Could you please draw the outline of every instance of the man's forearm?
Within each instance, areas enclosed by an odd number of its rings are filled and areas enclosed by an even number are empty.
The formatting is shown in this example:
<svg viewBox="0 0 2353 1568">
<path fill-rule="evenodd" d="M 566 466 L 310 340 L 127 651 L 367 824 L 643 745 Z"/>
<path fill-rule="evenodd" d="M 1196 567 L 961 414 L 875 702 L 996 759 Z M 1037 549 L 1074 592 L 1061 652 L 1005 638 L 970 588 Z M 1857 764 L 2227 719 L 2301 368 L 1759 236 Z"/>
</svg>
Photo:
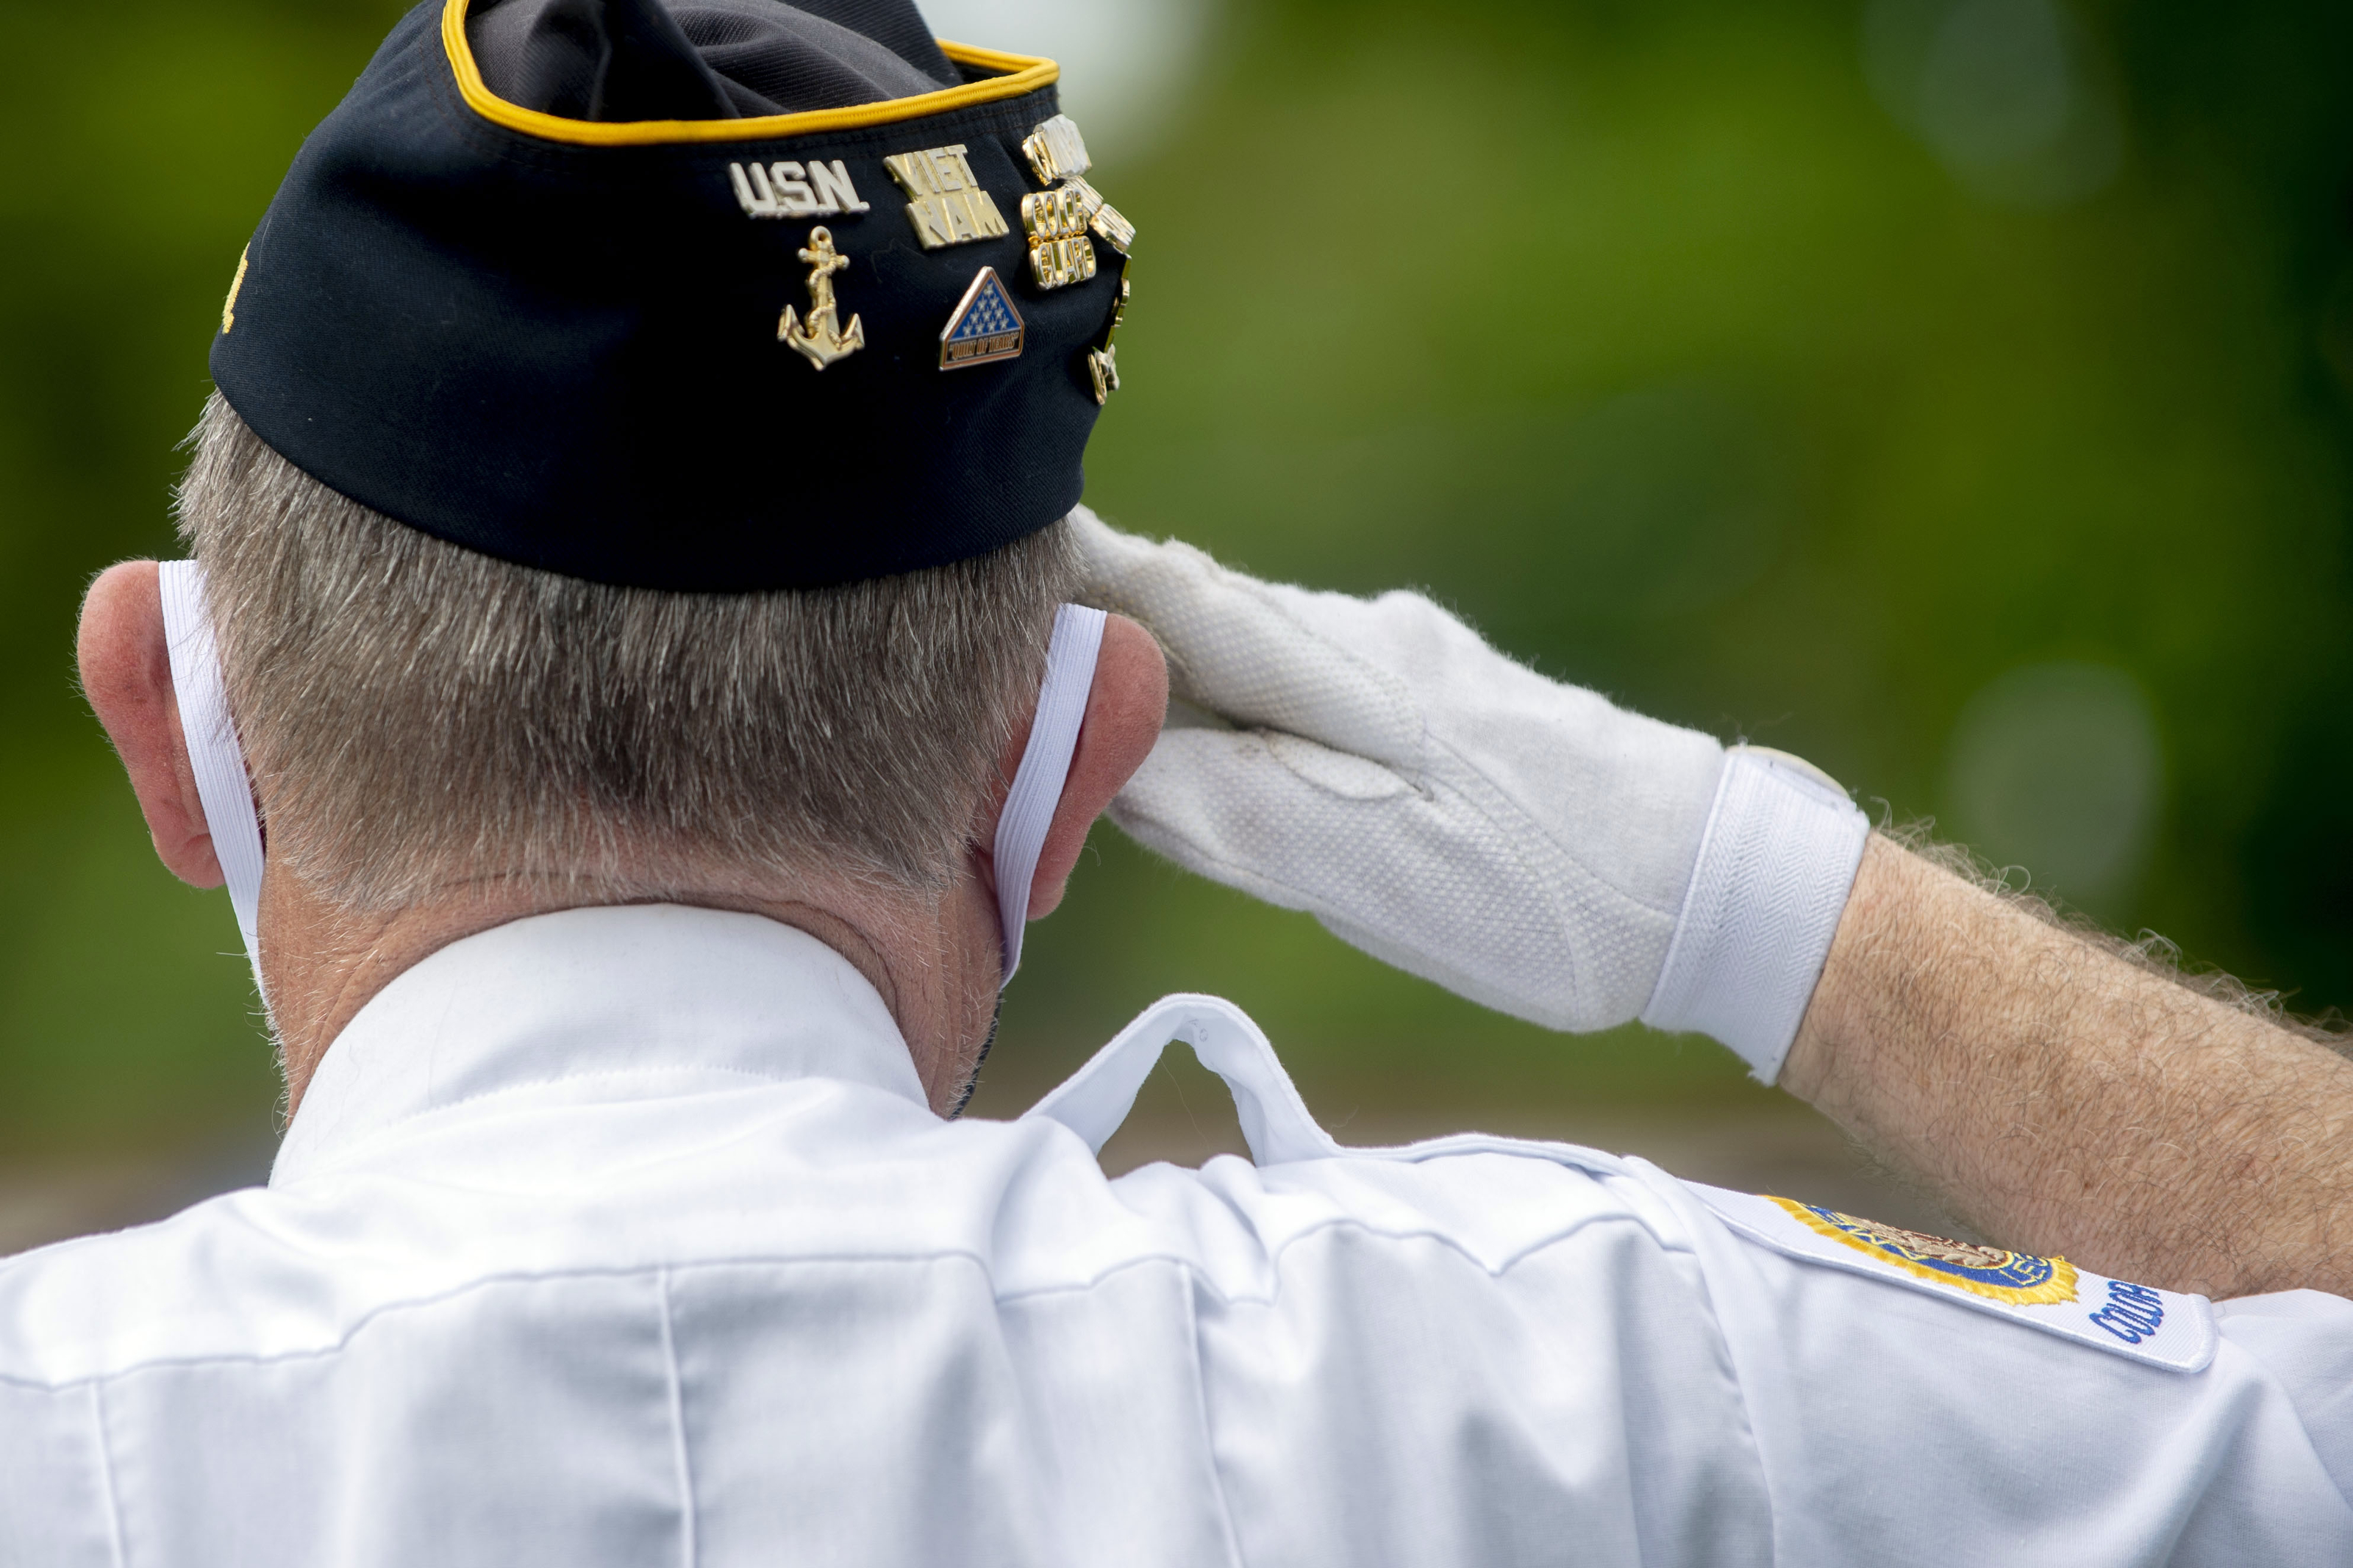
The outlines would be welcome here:
<svg viewBox="0 0 2353 1568">
<path fill-rule="evenodd" d="M 2174 983 L 1874 836 L 1822 976 L 1779 1080 L 1883 1157 L 1926 1183 L 1954 1213 L 2001 1245 L 2068 1258 L 2104 1272 L 2219 1298 L 2305 1286 L 2353 1295 L 2353 1063 L 2321 1043 Z"/>
</svg>

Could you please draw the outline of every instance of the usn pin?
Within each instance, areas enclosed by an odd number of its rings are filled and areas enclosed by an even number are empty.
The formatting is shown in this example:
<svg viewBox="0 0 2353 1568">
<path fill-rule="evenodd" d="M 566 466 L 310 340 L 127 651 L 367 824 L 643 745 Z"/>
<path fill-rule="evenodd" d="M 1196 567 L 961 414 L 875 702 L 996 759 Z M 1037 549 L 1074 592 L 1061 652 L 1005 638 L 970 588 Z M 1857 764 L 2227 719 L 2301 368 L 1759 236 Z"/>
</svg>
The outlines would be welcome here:
<svg viewBox="0 0 2353 1568">
<path fill-rule="evenodd" d="M 754 218 L 779 218 L 867 213 L 871 205 L 860 197 L 842 159 L 829 163 L 815 160 L 806 163 L 782 160 L 769 164 L 732 163 L 729 166 L 730 182 L 742 209 Z"/>
</svg>

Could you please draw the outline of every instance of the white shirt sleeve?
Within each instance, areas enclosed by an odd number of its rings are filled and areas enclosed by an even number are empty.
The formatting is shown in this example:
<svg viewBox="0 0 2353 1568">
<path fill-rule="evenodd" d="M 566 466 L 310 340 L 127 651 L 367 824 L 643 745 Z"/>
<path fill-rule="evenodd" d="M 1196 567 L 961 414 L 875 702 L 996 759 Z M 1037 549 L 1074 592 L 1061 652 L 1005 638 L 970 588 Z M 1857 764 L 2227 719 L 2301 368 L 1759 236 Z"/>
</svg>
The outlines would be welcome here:
<svg viewBox="0 0 2353 1568">
<path fill-rule="evenodd" d="M 2114 1349 L 1984 1310 L 1954 1290 L 1828 1266 L 1766 1245 L 1721 1220 L 1693 1189 L 1653 1174 L 1687 1220 L 1763 1455 L 1783 1561 L 1816 1564 L 1967 1561 L 1972 1563 L 2311 1563 L 2353 1562 L 2353 1516 L 2343 1489 L 2353 1478 L 2353 1303 L 2312 1292 L 2221 1305 L 2210 1359 L 2189 1371 L 2141 1360 L 2121 1338 Z"/>
</svg>

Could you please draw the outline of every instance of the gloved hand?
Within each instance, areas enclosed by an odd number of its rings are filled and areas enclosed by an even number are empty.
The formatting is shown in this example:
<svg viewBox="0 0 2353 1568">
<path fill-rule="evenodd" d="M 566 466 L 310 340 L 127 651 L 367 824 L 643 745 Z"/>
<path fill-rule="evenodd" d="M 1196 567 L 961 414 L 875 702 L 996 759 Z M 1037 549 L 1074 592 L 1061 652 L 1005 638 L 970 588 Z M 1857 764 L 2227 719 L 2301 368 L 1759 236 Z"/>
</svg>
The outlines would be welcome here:
<svg viewBox="0 0 2353 1568">
<path fill-rule="evenodd" d="M 1400 591 L 1368 600 L 1262 583 L 1222 568 L 1198 549 L 1120 533 L 1081 507 L 1072 519 L 1087 567 L 1086 602 L 1137 618 L 1159 638 L 1171 665 L 1171 724 L 1110 814 L 1132 837 L 1191 870 L 1317 919 L 1336 935 L 1378 958 L 1484 1005 L 1557 1029 L 1595 1030 L 1639 1017 L 1661 1028 L 1710 1033 L 1740 1053 L 1765 1082 L 1776 1078 L 1828 952 L 1868 834 L 1866 820 L 1841 791 L 1805 763 L 1625 712 L 1593 692 L 1552 682 L 1495 650 L 1428 598 Z"/>
</svg>

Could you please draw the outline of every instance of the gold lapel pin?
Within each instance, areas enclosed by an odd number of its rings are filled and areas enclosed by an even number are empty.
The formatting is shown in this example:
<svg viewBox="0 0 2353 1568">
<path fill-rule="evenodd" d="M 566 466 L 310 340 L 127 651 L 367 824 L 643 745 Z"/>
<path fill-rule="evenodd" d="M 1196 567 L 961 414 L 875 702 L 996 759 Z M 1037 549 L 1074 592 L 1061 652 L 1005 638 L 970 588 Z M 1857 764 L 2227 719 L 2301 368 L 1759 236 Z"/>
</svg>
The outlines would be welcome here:
<svg viewBox="0 0 2353 1568">
<path fill-rule="evenodd" d="M 1119 389 L 1121 384 L 1117 365 L 1114 336 L 1124 320 L 1130 296 L 1130 286 L 1124 264 L 1119 278 L 1114 306 L 1101 343 L 1088 352 L 1087 363 L 1096 402 L 1101 405 L 1106 403 L 1111 393 Z"/>
<path fill-rule="evenodd" d="M 1089 280 L 1096 275 L 1098 262 L 1090 236 L 1100 239 L 1124 258 L 1131 253 L 1135 237 L 1135 227 L 1083 177 L 1092 166 L 1078 127 L 1068 116 L 1059 114 L 1037 125 L 1020 145 L 1033 174 L 1049 190 L 1023 196 L 1020 212 L 1029 244 L 1033 282 L 1043 290 Z"/>
</svg>

